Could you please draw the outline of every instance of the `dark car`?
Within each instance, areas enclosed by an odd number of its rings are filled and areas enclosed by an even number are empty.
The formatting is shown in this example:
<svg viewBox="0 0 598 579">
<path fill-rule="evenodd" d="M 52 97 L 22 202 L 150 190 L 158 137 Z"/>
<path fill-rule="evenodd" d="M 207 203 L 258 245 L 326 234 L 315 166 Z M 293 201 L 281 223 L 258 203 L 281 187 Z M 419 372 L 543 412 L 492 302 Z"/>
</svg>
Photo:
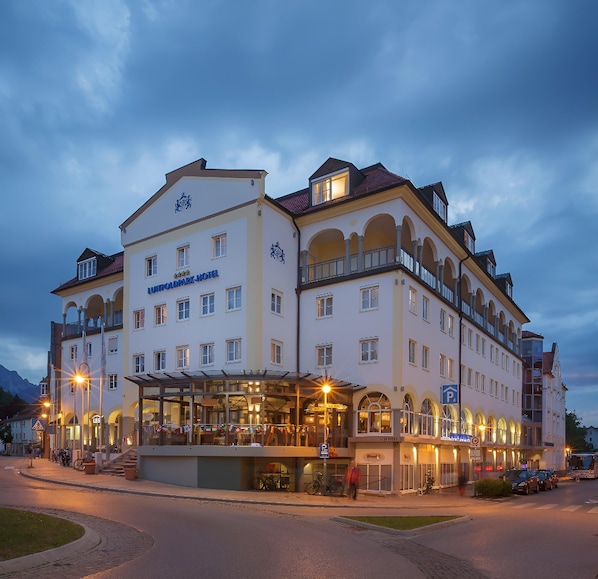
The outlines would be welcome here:
<svg viewBox="0 0 598 579">
<path fill-rule="evenodd" d="M 558 487 L 558 476 L 553 470 L 549 469 L 542 469 L 537 471 L 536 472 L 540 481 L 540 490 L 550 490 Z"/>
<path fill-rule="evenodd" d="M 535 472 L 523 469 L 514 469 L 506 472 L 504 476 L 507 481 L 511 482 L 512 486 L 512 492 L 515 493 L 528 494 L 532 491 L 538 493 L 540 489 L 540 484 L 539 479 Z"/>
</svg>

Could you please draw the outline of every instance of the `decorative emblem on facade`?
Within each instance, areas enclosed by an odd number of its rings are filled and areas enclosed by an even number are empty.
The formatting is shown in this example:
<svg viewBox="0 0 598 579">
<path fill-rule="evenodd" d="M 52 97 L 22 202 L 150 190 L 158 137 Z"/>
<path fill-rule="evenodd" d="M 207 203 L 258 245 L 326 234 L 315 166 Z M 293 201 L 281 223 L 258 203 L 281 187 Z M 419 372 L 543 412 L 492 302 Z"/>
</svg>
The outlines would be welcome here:
<svg viewBox="0 0 598 579">
<path fill-rule="evenodd" d="M 279 243 L 280 242 L 276 242 L 271 245 L 270 256 L 274 259 L 276 259 L 280 261 L 280 262 L 284 264 L 285 262 L 285 254 Z"/>
<path fill-rule="evenodd" d="M 191 208 L 191 196 L 183 192 L 180 197 L 175 203 L 175 212 L 180 212 Z"/>
</svg>

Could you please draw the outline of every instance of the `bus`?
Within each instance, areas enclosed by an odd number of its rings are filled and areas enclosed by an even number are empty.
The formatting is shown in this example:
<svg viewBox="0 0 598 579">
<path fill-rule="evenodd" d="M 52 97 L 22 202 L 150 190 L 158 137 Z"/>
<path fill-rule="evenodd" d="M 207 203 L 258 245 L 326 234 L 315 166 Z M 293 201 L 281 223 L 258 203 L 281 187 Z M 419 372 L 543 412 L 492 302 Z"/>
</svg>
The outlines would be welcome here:
<svg viewBox="0 0 598 579">
<path fill-rule="evenodd" d="M 598 452 L 583 452 L 581 453 L 572 453 L 569 458 L 568 464 L 571 477 L 575 479 L 593 479 L 598 478 Z"/>
</svg>

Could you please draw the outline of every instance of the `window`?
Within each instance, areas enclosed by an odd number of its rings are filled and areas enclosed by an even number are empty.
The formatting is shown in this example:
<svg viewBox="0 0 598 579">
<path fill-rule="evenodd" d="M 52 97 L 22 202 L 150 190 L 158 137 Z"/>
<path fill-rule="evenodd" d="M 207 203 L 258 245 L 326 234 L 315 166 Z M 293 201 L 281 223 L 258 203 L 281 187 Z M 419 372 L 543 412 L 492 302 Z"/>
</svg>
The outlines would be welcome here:
<svg viewBox="0 0 598 579">
<path fill-rule="evenodd" d="M 416 342 L 412 340 L 409 340 L 409 346 L 408 344 L 409 350 L 408 354 L 409 358 L 408 359 L 410 364 L 416 364 Z"/>
<path fill-rule="evenodd" d="M 317 298 L 317 318 L 323 318 L 332 316 L 333 308 L 333 298 L 331 294 L 327 296 L 322 296 Z"/>
<path fill-rule="evenodd" d="M 200 362 L 202 366 L 208 366 L 214 364 L 214 343 L 208 343 L 200 345 L 200 356 L 201 362 Z"/>
<path fill-rule="evenodd" d="M 439 367 L 440 375 L 444 377 L 447 375 L 447 359 L 445 355 L 444 354 L 440 354 L 439 361 Z"/>
<path fill-rule="evenodd" d="M 481 376 L 480 389 L 483 394 L 487 393 L 486 392 L 486 377 L 483 373 Z"/>
<path fill-rule="evenodd" d="M 429 348 L 423 345 L 422 350 L 422 368 L 426 370 L 429 370 Z"/>
<path fill-rule="evenodd" d="M 361 340 L 360 343 L 361 359 L 361 363 L 366 363 L 377 362 L 378 358 L 378 339 L 368 339 L 366 340 Z"/>
<path fill-rule="evenodd" d="M 449 336 L 454 337 L 455 320 L 454 316 L 450 315 L 448 317 L 448 330 Z"/>
<path fill-rule="evenodd" d="M 190 300 L 188 298 L 177 301 L 177 321 L 183 321 L 190 319 Z"/>
<path fill-rule="evenodd" d="M 135 310 L 133 313 L 133 326 L 135 330 L 142 329 L 144 328 L 145 318 L 145 313 L 144 309 L 139 309 L 141 310 Z"/>
<path fill-rule="evenodd" d="M 446 312 L 444 309 L 440 309 L 440 329 L 442 332 L 446 332 Z"/>
<path fill-rule="evenodd" d="M 464 231 L 464 239 L 465 245 L 467 248 L 471 253 L 475 253 L 475 241 L 473 237 L 466 231 Z"/>
<path fill-rule="evenodd" d="M 282 361 L 283 359 L 282 354 L 283 350 L 283 346 L 281 342 L 275 341 L 273 340 L 271 343 L 271 363 L 275 365 L 282 365 Z"/>
<path fill-rule="evenodd" d="M 181 346 L 176 348 L 177 362 L 177 369 L 184 369 L 189 367 L 190 355 L 190 350 L 188 346 Z"/>
<path fill-rule="evenodd" d="M 312 183 L 312 205 L 318 205 L 337 198 L 345 196 L 348 194 L 348 172 L 343 172 Z"/>
<path fill-rule="evenodd" d="M 184 268 L 189 266 L 189 244 L 181 247 L 177 248 L 176 253 L 176 265 L 177 269 Z"/>
<path fill-rule="evenodd" d="M 423 436 L 434 436 L 434 421 L 433 408 L 430 400 L 426 398 L 423 402 L 421 408 L 420 413 L 420 417 L 419 434 Z"/>
<path fill-rule="evenodd" d="M 212 257 L 215 259 L 225 257 L 227 254 L 227 234 L 220 234 L 212 237 Z"/>
<path fill-rule="evenodd" d="M 379 392 L 373 392 L 368 394 L 360 401 L 358 409 L 358 433 L 365 434 L 371 433 L 375 434 L 392 432 L 392 411 L 389 399 L 383 394 Z"/>
<path fill-rule="evenodd" d="M 484 357 L 486 357 L 486 339 L 484 338 L 482 338 L 481 343 L 481 355 Z"/>
<path fill-rule="evenodd" d="M 449 358 L 448 357 L 447 364 L 447 370 L 448 378 L 452 380 L 453 378 L 454 380 L 454 369 L 455 363 L 453 359 Z"/>
<path fill-rule="evenodd" d="M 378 308 L 378 286 L 371 286 L 373 287 L 365 288 L 361 289 L 361 311 L 365 311 Z"/>
<path fill-rule="evenodd" d="M 146 277 L 151 277 L 157 275 L 157 256 L 154 256 L 146 258 Z"/>
<path fill-rule="evenodd" d="M 473 331 L 470 329 L 469 328 L 467 334 L 468 346 L 469 348 L 473 348 Z"/>
<path fill-rule="evenodd" d="M 422 299 L 422 317 L 425 321 L 429 321 L 429 307 L 430 303 L 428 298 L 424 296 Z"/>
<path fill-rule="evenodd" d="M 235 339 L 231 340 L 226 340 L 226 362 L 229 363 L 233 362 L 237 362 L 241 360 L 241 339 Z"/>
<path fill-rule="evenodd" d="M 226 290 L 227 302 L 227 311 L 233 311 L 241 309 L 241 287 L 236 287 L 232 288 Z"/>
<path fill-rule="evenodd" d="M 271 294 L 271 312 L 278 315 L 282 315 L 282 299 L 283 301 L 282 295 L 280 292 L 273 290 Z"/>
<path fill-rule="evenodd" d="M 409 311 L 412 313 L 416 314 L 417 312 L 417 293 L 415 289 L 410 287 L 409 290 Z"/>
<path fill-rule="evenodd" d="M 332 345 L 324 345 L 316 347 L 317 365 L 319 367 L 327 367 L 332 365 Z"/>
<path fill-rule="evenodd" d="M 136 374 L 143 373 L 145 370 L 144 356 L 145 355 L 141 354 L 139 355 L 135 355 L 133 358 L 134 373 Z"/>
<path fill-rule="evenodd" d="M 200 297 L 201 309 L 201 316 L 213 315 L 215 311 L 215 293 L 208 293 L 210 294 L 205 294 Z"/>
<path fill-rule="evenodd" d="M 77 360 L 77 345 L 71 345 L 69 349 L 70 353 L 70 359 L 73 360 Z"/>
<path fill-rule="evenodd" d="M 89 358 L 92 357 L 93 348 L 92 347 L 92 343 L 90 342 L 86 342 L 85 345 L 86 352 L 86 356 Z"/>
<path fill-rule="evenodd" d="M 467 370 L 467 386 L 471 388 L 472 386 L 472 370 L 473 369 L 469 368 Z"/>
<path fill-rule="evenodd" d="M 441 217 L 444 222 L 446 222 L 446 205 L 442 199 L 434 192 L 433 197 L 433 208 L 436 213 Z"/>
<path fill-rule="evenodd" d="M 156 351 L 154 354 L 154 371 L 164 371 L 166 368 L 166 351 Z"/>
<path fill-rule="evenodd" d="M 477 353 L 479 354 L 481 350 L 481 337 L 480 335 L 476 333 L 475 340 L 475 348 Z"/>
<path fill-rule="evenodd" d="M 108 350 L 109 354 L 116 354 L 118 351 L 118 336 L 111 336 L 108 340 Z"/>
<path fill-rule="evenodd" d="M 116 390 L 118 386 L 118 379 L 117 374 L 109 374 L 108 377 L 108 390 Z"/>
<path fill-rule="evenodd" d="M 475 390 L 478 391 L 480 390 L 480 374 L 479 372 L 475 372 Z"/>
<path fill-rule="evenodd" d="M 160 304 L 162 305 L 155 306 L 154 310 L 155 314 L 155 326 L 161 326 L 166 324 L 166 304 Z"/>
<path fill-rule="evenodd" d="M 94 258 L 83 261 L 78 264 L 78 279 L 80 280 L 87 279 L 96 275 L 97 269 L 97 262 L 95 256 Z"/>
</svg>

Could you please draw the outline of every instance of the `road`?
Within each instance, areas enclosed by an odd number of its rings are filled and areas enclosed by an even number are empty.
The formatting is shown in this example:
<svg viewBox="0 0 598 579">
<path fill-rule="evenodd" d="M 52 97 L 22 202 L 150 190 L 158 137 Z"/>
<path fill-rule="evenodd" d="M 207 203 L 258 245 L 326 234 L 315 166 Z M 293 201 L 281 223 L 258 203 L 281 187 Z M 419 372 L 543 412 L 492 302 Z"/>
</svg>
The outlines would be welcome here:
<svg viewBox="0 0 598 579">
<path fill-rule="evenodd" d="M 334 518 L 356 512 L 352 506 L 340 509 L 241 504 L 131 495 L 63 486 L 27 479 L 8 467 L 0 470 L 0 503 L 4 506 L 15 506 L 52 511 L 82 522 L 104 536 L 101 545 L 86 555 L 66 559 L 53 567 L 17 576 L 54 577 L 134 578 L 195 577 L 273 578 L 366 577 L 496 579 L 541 576 L 548 578 L 574 575 L 578 579 L 595 579 L 598 575 L 598 481 L 566 482 L 555 490 L 501 502 L 466 500 L 458 513 L 452 508 L 438 514 L 466 514 L 470 519 L 457 525 L 412 537 L 399 536 L 358 528 Z M 420 512 L 397 507 L 371 510 L 372 514 L 402 515 Z M 358 515 L 368 514 L 369 509 L 360 508 Z"/>
</svg>

